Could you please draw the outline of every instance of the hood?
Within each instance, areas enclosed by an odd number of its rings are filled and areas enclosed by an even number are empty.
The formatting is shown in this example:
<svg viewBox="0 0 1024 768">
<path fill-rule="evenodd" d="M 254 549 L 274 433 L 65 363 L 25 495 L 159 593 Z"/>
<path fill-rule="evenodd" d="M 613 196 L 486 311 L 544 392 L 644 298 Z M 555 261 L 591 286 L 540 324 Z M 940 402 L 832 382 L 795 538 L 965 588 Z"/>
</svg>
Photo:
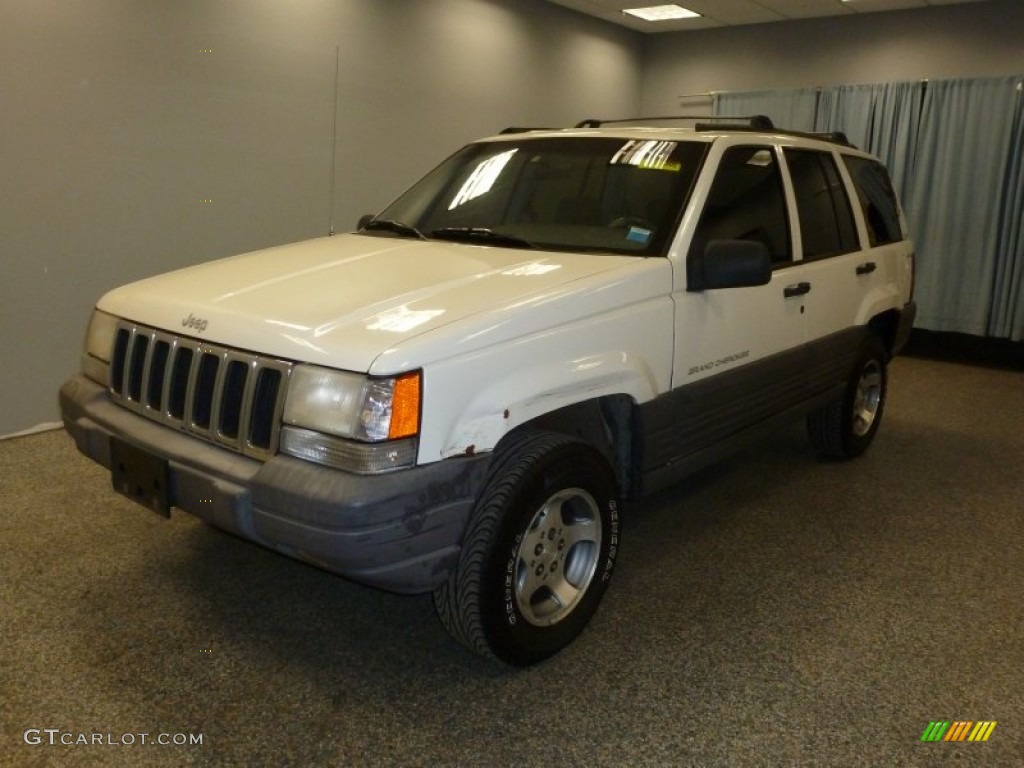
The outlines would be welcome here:
<svg viewBox="0 0 1024 768">
<path fill-rule="evenodd" d="M 105 312 L 174 333 L 264 354 L 357 371 L 371 371 L 375 360 L 408 340 L 486 312 L 489 316 L 533 304 L 548 303 L 552 296 L 565 293 L 568 286 L 643 260 L 628 256 L 560 253 L 349 234 L 272 248 L 191 267 L 126 285 L 105 295 L 97 306 Z"/>
</svg>

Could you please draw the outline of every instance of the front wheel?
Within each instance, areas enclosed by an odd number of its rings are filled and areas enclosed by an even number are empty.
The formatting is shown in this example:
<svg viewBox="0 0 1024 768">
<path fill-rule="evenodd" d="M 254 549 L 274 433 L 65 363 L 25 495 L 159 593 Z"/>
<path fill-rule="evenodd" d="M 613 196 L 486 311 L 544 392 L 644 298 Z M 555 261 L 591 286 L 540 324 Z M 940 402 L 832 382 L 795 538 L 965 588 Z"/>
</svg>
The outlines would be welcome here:
<svg viewBox="0 0 1024 768">
<path fill-rule="evenodd" d="M 863 453 L 871 443 L 880 425 L 886 400 L 888 351 L 878 336 L 869 336 L 862 345 L 855 365 L 849 377 L 844 394 L 807 418 L 808 436 L 820 455 L 830 458 L 843 459 L 853 458 Z"/>
<path fill-rule="evenodd" d="M 457 568 L 433 596 L 437 613 L 450 633 L 471 650 L 513 665 L 524 666 L 543 660 L 565 647 L 582 631 L 596 611 L 611 576 L 619 541 L 619 505 L 616 485 L 609 465 L 594 448 L 555 433 L 532 432 L 516 437 L 507 446 L 499 447 L 471 518 Z"/>
</svg>

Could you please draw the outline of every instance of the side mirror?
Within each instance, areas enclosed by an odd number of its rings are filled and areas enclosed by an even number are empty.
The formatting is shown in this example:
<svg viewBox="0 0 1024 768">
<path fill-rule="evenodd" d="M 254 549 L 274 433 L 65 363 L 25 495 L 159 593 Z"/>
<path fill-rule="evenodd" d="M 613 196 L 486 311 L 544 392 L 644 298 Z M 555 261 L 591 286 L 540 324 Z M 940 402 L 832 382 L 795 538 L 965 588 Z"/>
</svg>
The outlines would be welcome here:
<svg viewBox="0 0 1024 768">
<path fill-rule="evenodd" d="M 699 254 L 696 259 L 691 258 L 688 268 L 688 291 L 696 291 L 715 289 L 760 286 L 770 282 L 772 269 L 770 252 L 765 244 L 750 240 L 713 240 L 706 245 L 703 254 Z"/>
<path fill-rule="evenodd" d="M 377 216 L 374 214 L 365 214 L 359 218 L 357 225 L 357 231 L 364 229 L 369 222 L 373 220 Z"/>
</svg>

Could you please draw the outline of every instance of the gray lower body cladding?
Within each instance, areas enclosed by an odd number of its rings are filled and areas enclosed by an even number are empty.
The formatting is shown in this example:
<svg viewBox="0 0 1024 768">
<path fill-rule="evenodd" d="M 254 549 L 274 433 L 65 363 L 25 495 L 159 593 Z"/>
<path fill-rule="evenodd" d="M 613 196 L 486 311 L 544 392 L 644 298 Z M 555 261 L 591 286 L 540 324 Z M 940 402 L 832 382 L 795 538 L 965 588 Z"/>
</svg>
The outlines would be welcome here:
<svg viewBox="0 0 1024 768">
<path fill-rule="evenodd" d="M 227 451 L 148 420 L 114 404 L 104 388 L 79 374 L 64 384 L 59 394 L 64 425 L 82 453 L 110 469 L 112 439 L 124 440 L 145 453 L 166 461 L 170 505 L 188 512 L 224 530 L 362 583 L 400 593 L 423 593 L 439 586 L 457 561 L 463 533 L 476 494 L 489 464 L 489 455 L 452 459 L 383 475 L 354 475 L 279 455 L 262 462 Z"/>
<path fill-rule="evenodd" d="M 641 415 L 643 434 L 643 492 L 653 492 L 718 461 L 790 422 L 798 419 L 842 395 L 860 346 L 871 331 L 865 326 L 852 328 L 692 384 L 682 386 L 642 406 Z"/>
</svg>

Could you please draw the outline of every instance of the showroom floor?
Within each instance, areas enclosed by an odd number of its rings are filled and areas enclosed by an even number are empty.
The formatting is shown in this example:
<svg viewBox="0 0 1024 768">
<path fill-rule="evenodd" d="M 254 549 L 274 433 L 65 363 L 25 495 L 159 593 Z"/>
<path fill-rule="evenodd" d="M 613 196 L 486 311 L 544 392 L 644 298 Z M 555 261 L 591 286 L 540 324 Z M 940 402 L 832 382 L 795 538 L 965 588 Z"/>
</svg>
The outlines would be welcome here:
<svg viewBox="0 0 1024 768">
<path fill-rule="evenodd" d="M 534 669 L 508 670 L 470 656 L 452 642 L 435 619 L 429 597 L 400 597 L 366 589 L 220 533 L 179 512 L 169 522 L 112 494 L 106 473 L 79 455 L 63 431 L 0 442 L 0 765 L 272 765 L 851 766 L 967 764 L 1024 765 L 1024 517 L 1024 379 L 1021 372 L 902 357 L 893 364 L 889 409 L 878 439 L 865 458 L 846 464 L 816 462 L 799 426 L 632 509 L 615 581 L 598 616 L 583 637 L 560 656 Z M 985 743 L 920 742 L 923 731 L 935 720 L 995 720 L 998 725 Z"/>
</svg>

